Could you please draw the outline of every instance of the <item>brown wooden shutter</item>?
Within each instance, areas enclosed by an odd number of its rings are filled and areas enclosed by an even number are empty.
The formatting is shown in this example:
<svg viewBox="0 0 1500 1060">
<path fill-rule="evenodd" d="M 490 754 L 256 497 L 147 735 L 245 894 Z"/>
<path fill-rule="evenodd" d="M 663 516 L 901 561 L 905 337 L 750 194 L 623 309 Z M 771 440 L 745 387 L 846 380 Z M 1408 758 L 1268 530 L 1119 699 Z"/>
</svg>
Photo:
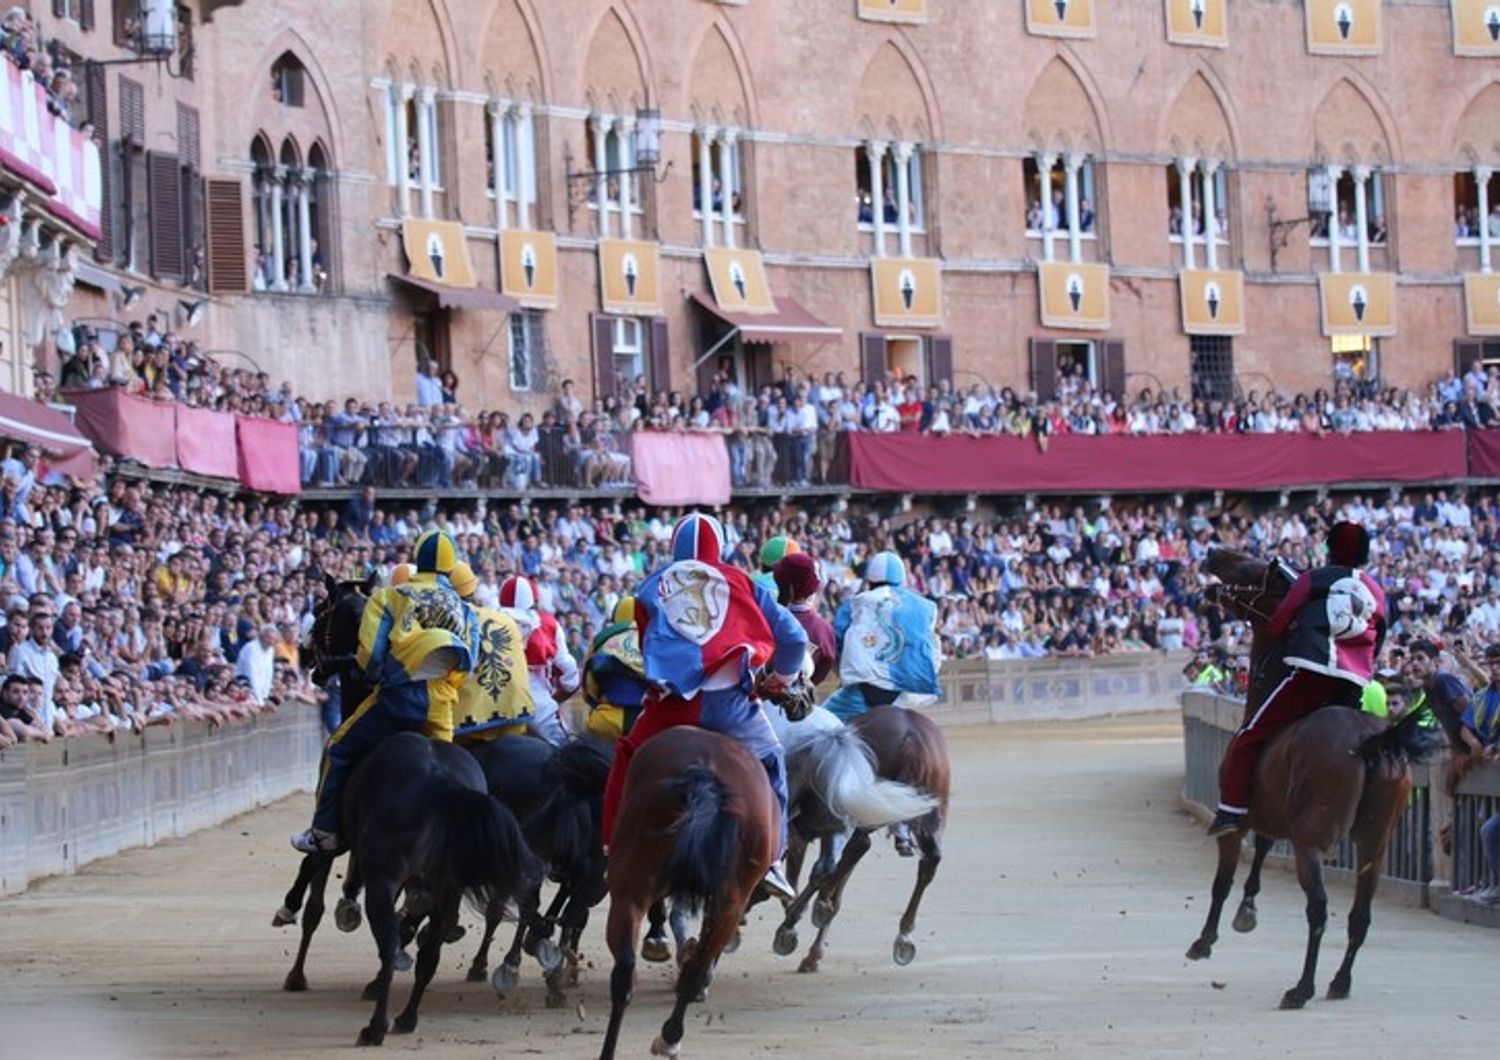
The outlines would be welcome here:
<svg viewBox="0 0 1500 1060">
<path fill-rule="evenodd" d="M 208 291 L 216 293 L 244 292 L 250 289 L 243 209 L 243 184 L 236 180 L 205 180 L 205 200 L 207 224 Z"/>
<path fill-rule="evenodd" d="M 160 278 L 181 280 L 184 274 L 182 198 L 178 159 L 176 155 L 163 152 L 148 152 L 147 157 L 147 194 L 149 218 L 149 250 L 152 275 Z"/>
<path fill-rule="evenodd" d="M 860 367 L 863 381 L 867 386 L 884 379 L 887 373 L 887 346 L 885 336 L 880 333 L 863 333 L 860 337 L 861 363 Z"/>
<path fill-rule="evenodd" d="M 616 395 L 613 341 L 613 319 L 607 315 L 591 314 L 590 320 L 593 345 L 595 376 L 594 382 L 595 398 L 602 399 Z"/>
<path fill-rule="evenodd" d="M 112 0 L 113 38 L 115 44 L 122 47 L 131 47 L 134 43 L 139 0 Z"/>
<path fill-rule="evenodd" d="M 79 21 L 81 29 L 85 31 L 92 31 L 95 26 L 95 5 L 94 0 L 82 0 L 80 7 L 80 16 Z"/>
<path fill-rule="evenodd" d="M 1483 360 L 1484 345 L 1481 340 L 1469 338 L 1456 338 L 1453 343 L 1454 349 L 1454 374 L 1461 378 L 1475 360 Z"/>
<path fill-rule="evenodd" d="M 1056 344 L 1055 340 L 1033 338 L 1030 343 L 1032 389 L 1040 401 L 1054 400 L 1057 390 L 1057 361 Z"/>
<path fill-rule="evenodd" d="M 337 209 L 335 182 L 327 171 L 318 170 L 315 179 L 315 190 L 317 207 L 313 234 L 318 240 L 318 249 L 326 275 L 323 294 L 338 289 L 336 263 L 334 253 L 336 225 L 334 221 Z"/>
<path fill-rule="evenodd" d="M 953 384 L 953 341 L 951 335 L 940 334 L 929 336 L 928 345 L 927 386 L 938 386 L 945 381 Z"/>
<path fill-rule="evenodd" d="M 651 318 L 649 325 L 649 345 L 650 383 L 653 394 L 660 392 L 671 392 L 671 364 L 668 321 L 663 317 Z"/>
<path fill-rule="evenodd" d="M 177 143 L 179 156 L 184 167 L 197 171 L 202 170 L 201 153 L 201 124 L 198 109 L 178 102 L 177 107 Z"/>
<path fill-rule="evenodd" d="M 1101 342 L 1102 360 L 1102 375 L 1103 389 L 1113 394 L 1117 400 L 1124 400 L 1126 381 L 1125 345 L 1123 340 L 1109 339 Z"/>
<path fill-rule="evenodd" d="M 146 141 L 145 124 L 145 100 L 143 84 L 121 75 L 120 82 L 121 130 L 120 139 L 136 147 L 144 147 Z"/>
<path fill-rule="evenodd" d="M 554 229 L 550 176 L 550 161 L 548 149 L 549 121 L 545 114 L 534 111 L 532 116 L 533 130 L 533 149 L 532 156 L 535 168 L 535 195 L 533 223 L 537 230 L 546 231 Z"/>
</svg>

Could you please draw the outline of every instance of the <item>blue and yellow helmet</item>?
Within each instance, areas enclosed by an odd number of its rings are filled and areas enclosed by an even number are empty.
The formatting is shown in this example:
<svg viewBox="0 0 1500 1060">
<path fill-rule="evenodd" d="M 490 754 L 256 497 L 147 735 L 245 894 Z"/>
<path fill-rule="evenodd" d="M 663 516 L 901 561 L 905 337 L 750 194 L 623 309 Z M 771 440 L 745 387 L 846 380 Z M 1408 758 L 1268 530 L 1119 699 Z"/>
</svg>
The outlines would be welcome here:
<svg viewBox="0 0 1500 1060">
<path fill-rule="evenodd" d="M 418 573 L 434 573 L 448 575 L 459 560 L 456 546 L 451 537 L 442 531 L 433 530 L 425 533 L 418 539 L 414 551 L 414 560 Z"/>
</svg>

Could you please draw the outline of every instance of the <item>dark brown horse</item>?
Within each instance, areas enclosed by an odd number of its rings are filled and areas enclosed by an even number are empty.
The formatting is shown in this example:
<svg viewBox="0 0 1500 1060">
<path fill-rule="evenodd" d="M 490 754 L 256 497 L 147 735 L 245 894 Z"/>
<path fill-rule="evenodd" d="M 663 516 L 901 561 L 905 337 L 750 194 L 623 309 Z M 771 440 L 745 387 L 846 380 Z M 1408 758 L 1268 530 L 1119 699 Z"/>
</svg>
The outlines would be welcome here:
<svg viewBox="0 0 1500 1060">
<path fill-rule="evenodd" d="M 1372 900 L 1389 841 L 1412 786 L 1410 763 L 1424 749 L 1414 721 L 1391 726 L 1379 718 L 1340 706 L 1327 706 L 1287 728 L 1266 746 L 1256 765 L 1248 826 L 1256 832 L 1255 856 L 1234 927 L 1241 931 L 1253 930 L 1262 864 L 1274 840 L 1287 839 L 1293 846 L 1297 876 L 1306 897 L 1308 939 L 1301 978 L 1282 998 L 1281 1008 L 1301 1008 L 1314 994 L 1318 955 L 1327 917 L 1327 897 L 1322 878 L 1322 856 L 1345 835 L 1352 836 L 1357 854 L 1355 899 L 1349 917 L 1347 950 L 1327 994 L 1333 1000 L 1349 996 L 1353 962 L 1368 932 Z M 1264 628 L 1289 588 L 1294 576 L 1285 566 L 1228 550 L 1215 550 L 1203 567 L 1224 582 L 1215 591 L 1229 611 L 1252 624 L 1251 681 L 1245 718 L 1253 717 L 1284 671 L 1277 647 Z M 1193 960 L 1208 958 L 1218 937 L 1218 925 L 1240 855 L 1241 836 L 1232 832 L 1218 838 L 1218 863 L 1207 920 L 1186 955 Z"/>
<path fill-rule="evenodd" d="M 704 994 L 720 954 L 736 934 L 743 913 L 776 853 L 779 833 L 778 807 L 761 763 L 736 740 L 683 725 L 660 733 L 645 743 L 630 764 L 608 864 L 610 905 L 606 934 L 615 962 L 611 978 L 611 1014 L 600 1058 L 607 1060 L 615 1055 L 621 1023 L 634 989 L 636 949 L 646 911 L 658 900 L 669 899 L 690 911 L 702 910 L 703 922 L 697 946 L 680 967 L 675 1006 L 652 1047 L 653 1055 L 676 1056 L 683 1035 L 685 1007 Z"/>
<path fill-rule="evenodd" d="M 919 856 L 916 883 L 900 922 L 893 948 L 893 960 L 904 967 L 914 959 L 916 948 L 911 936 L 924 892 L 932 882 L 942 858 L 941 841 L 947 817 L 950 786 L 950 769 L 946 743 L 938 725 L 919 711 L 881 705 L 851 720 L 849 724 L 874 754 L 876 775 L 883 780 L 901 783 L 937 801 L 934 809 L 909 823 Z M 777 954 L 790 954 L 797 946 L 796 925 L 809 903 L 814 902 L 812 919 L 819 932 L 799 971 L 814 972 L 819 966 L 828 929 L 840 909 L 844 886 L 872 844 L 870 829 L 858 828 L 851 835 L 832 873 L 812 881 L 787 908 L 783 924 L 777 929 L 774 946 Z"/>
</svg>

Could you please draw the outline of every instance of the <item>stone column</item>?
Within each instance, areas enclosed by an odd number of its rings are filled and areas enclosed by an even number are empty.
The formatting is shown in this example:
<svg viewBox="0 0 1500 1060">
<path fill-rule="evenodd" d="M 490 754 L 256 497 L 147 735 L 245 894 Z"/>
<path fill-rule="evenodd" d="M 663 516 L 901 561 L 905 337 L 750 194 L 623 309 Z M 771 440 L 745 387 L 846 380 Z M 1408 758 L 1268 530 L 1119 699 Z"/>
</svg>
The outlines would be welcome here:
<svg viewBox="0 0 1500 1060">
<path fill-rule="evenodd" d="M 723 239 L 723 246 L 732 248 L 736 246 L 736 235 L 734 227 L 733 198 L 737 183 L 737 176 L 733 164 L 735 134 L 734 130 L 727 129 L 722 132 L 718 142 L 719 169 L 721 176 Z"/>
<path fill-rule="evenodd" d="M 1477 183 L 1479 234 L 1479 259 L 1481 271 L 1487 273 L 1491 271 L 1492 236 L 1489 230 L 1489 203 L 1488 184 L 1493 172 L 1490 167 L 1481 166 L 1475 169 L 1475 178 Z"/>
<path fill-rule="evenodd" d="M 1330 199 L 1329 229 L 1328 233 L 1329 247 L 1330 271 L 1336 273 L 1341 271 L 1341 236 L 1339 222 L 1338 184 L 1342 171 L 1340 167 L 1330 166 L 1328 170 L 1328 179 Z"/>
<path fill-rule="evenodd" d="M 896 178 L 898 239 L 900 256 L 904 258 L 912 258 L 910 180 L 909 165 L 913 149 L 911 143 L 899 142 L 891 146 Z"/>
<path fill-rule="evenodd" d="M 433 88 L 423 88 L 419 94 L 418 127 L 419 166 L 421 210 L 423 218 L 431 218 L 433 214 L 433 190 L 435 183 L 433 168 L 435 104 L 436 94 Z"/>
<path fill-rule="evenodd" d="M 1075 263 L 1082 261 L 1081 244 L 1081 230 L 1079 196 L 1079 172 L 1084 157 L 1077 153 L 1071 152 L 1065 156 L 1065 202 L 1068 224 L 1070 260 Z"/>
<path fill-rule="evenodd" d="M 619 185 L 619 197 L 618 202 L 621 218 L 621 237 L 627 240 L 633 238 L 634 173 L 622 172 L 618 175 Z M 629 150 L 627 145 L 631 145 L 635 129 L 634 119 L 626 118 L 617 118 L 614 125 L 620 150 L 622 164 L 619 168 L 623 170 L 633 168 L 633 152 Z"/>
<path fill-rule="evenodd" d="M 414 88 L 408 85 L 404 85 L 399 88 L 400 100 L 397 109 L 396 125 L 397 151 L 397 181 L 400 216 L 405 217 L 410 213 L 410 180 L 409 145 L 410 131 L 407 116 L 406 104 L 414 98 Z"/>
<path fill-rule="evenodd" d="M 1182 212 L 1182 222 L 1181 226 L 1184 250 L 1184 268 L 1193 270 L 1196 266 L 1195 235 L 1193 231 L 1191 176 L 1196 163 L 1194 158 L 1181 158 L 1177 163 L 1179 186 L 1180 208 Z"/>
<path fill-rule="evenodd" d="M 1370 271 L 1369 256 L 1369 233 L 1368 226 L 1367 185 L 1371 172 L 1368 167 L 1358 166 L 1353 169 L 1355 185 L 1355 221 L 1357 232 L 1357 267 L 1359 272 L 1366 273 Z"/>
<path fill-rule="evenodd" d="M 595 173 L 595 201 L 598 214 L 598 233 L 601 238 L 608 238 L 610 231 L 608 212 L 608 179 L 604 174 L 610 167 L 606 155 L 607 137 L 610 120 L 601 115 L 596 115 L 591 120 L 594 141 Z"/>
<path fill-rule="evenodd" d="M 703 246 L 708 247 L 714 246 L 714 224 L 712 208 L 712 175 L 711 164 L 712 160 L 711 143 L 715 134 L 713 128 L 703 127 L 698 130 L 698 194 Z"/>
<path fill-rule="evenodd" d="M 1215 161 L 1205 161 L 1202 166 L 1203 172 L 1203 205 L 1206 232 L 1205 253 L 1206 268 L 1213 270 L 1218 269 L 1217 232 L 1217 206 L 1215 184 L 1216 174 L 1219 168 L 1219 163 Z"/>
<path fill-rule="evenodd" d="M 531 228 L 532 206 L 531 192 L 534 188 L 535 178 L 533 115 L 530 104 L 522 103 L 513 110 L 516 125 L 517 171 L 517 227 L 527 231 Z"/>
<path fill-rule="evenodd" d="M 287 170 L 277 166 L 271 173 L 272 254 L 273 258 L 272 289 L 276 291 L 286 291 L 288 287 L 285 272 L 286 237 L 283 214 L 284 196 L 284 185 L 287 179 Z"/>
<path fill-rule="evenodd" d="M 872 222 L 874 234 L 874 257 L 885 257 L 885 237 L 883 163 L 888 144 L 883 141 L 870 141 L 865 145 L 870 171 L 870 183 L 872 203 Z"/>
<path fill-rule="evenodd" d="M 301 170 L 295 175 L 298 234 L 299 290 L 304 293 L 314 293 L 316 289 L 313 276 L 313 263 L 310 200 L 315 187 L 316 171 L 309 168 Z"/>
<path fill-rule="evenodd" d="M 495 224 L 498 231 L 504 231 L 508 226 L 508 213 L 504 192 L 506 154 L 504 136 L 504 127 L 507 112 L 503 103 L 491 102 L 487 107 L 492 145 L 492 169 L 491 190 L 494 195 Z"/>
<path fill-rule="evenodd" d="M 1043 259 L 1051 263 L 1055 258 L 1055 249 L 1054 244 L 1056 221 L 1052 200 L 1051 173 L 1057 161 L 1057 154 L 1045 153 L 1039 156 L 1039 169 L 1041 180 L 1043 235 Z"/>
</svg>

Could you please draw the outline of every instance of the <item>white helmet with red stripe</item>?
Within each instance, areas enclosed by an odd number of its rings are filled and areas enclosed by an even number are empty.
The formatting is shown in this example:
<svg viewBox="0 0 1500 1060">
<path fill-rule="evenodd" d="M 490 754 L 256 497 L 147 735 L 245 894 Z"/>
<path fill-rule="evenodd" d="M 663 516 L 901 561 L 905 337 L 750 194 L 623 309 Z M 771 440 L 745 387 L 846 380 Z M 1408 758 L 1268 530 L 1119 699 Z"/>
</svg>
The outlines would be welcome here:
<svg viewBox="0 0 1500 1060">
<path fill-rule="evenodd" d="M 520 575 L 511 575 L 504 580 L 499 591 L 499 603 L 503 608 L 527 611 L 537 610 L 539 606 L 539 595 L 535 583 L 528 577 Z"/>
</svg>

